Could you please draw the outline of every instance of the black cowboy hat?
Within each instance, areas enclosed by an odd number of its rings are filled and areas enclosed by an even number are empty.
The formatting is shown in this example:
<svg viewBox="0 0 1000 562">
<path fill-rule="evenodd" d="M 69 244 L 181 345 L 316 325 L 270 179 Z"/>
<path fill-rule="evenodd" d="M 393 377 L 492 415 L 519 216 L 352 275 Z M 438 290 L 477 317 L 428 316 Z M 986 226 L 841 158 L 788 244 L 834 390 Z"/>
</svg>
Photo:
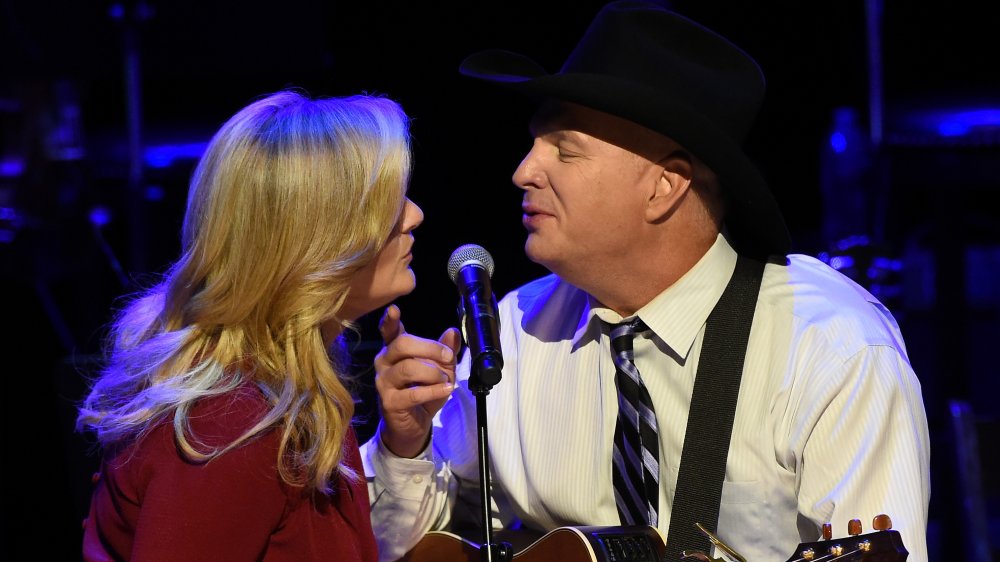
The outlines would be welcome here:
<svg viewBox="0 0 1000 562">
<path fill-rule="evenodd" d="M 747 255 L 759 257 L 788 254 L 791 242 L 782 214 L 764 178 L 741 148 L 761 105 L 765 89 L 763 76 L 756 62 L 742 50 L 714 32 L 655 3 L 630 0 L 610 2 L 601 9 L 558 73 L 548 74 L 539 64 L 520 54 L 499 50 L 487 50 L 470 55 L 459 65 L 462 75 L 493 82 L 536 99 L 556 98 L 622 117 L 672 138 L 711 167 L 719 177 L 727 198 L 726 225 L 736 249 Z"/>
</svg>

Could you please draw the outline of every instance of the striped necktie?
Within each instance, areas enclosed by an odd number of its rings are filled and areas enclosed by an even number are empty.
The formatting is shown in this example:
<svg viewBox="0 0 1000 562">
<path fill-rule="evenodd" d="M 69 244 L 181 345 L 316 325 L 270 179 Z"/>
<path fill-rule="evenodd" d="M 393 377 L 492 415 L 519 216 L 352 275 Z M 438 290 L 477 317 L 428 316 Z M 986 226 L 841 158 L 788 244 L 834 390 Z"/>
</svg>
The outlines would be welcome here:
<svg viewBox="0 0 1000 562">
<path fill-rule="evenodd" d="M 614 436 L 613 467 L 613 486 L 621 525 L 645 525 L 657 526 L 659 489 L 659 448 L 655 412 L 648 392 L 643 384 L 634 362 L 633 343 L 634 335 L 648 330 L 647 326 L 637 317 L 631 320 L 611 325 L 610 335 L 613 359 L 616 367 L 616 385 L 618 390 L 619 412 Z"/>
</svg>

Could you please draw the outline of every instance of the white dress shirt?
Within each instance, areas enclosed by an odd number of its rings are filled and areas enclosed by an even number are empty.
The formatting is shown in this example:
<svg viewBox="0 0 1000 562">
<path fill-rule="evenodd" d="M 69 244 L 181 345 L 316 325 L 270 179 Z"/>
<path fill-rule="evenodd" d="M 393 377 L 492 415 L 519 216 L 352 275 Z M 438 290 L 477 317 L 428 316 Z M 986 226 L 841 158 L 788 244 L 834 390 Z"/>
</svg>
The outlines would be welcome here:
<svg viewBox="0 0 1000 562">
<path fill-rule="evenodd" d="M 723 487 L 717 535 L 752 562 L 787 560 L 799 542 L 819 540 L 821 524 L 831 522 L 834 536 L 846 536 L 849 519 L 860 518 L 867 533 L 876 514 L 887 513 L 900 532 L 911 562 L 926 562 L 926 527 L 929 496 L 929 436 L 919 383 L 909 363 L 900 330 L 888 310 L 859 285 L 811 256 L 791 255 L 786 265 L 766 265 L 748 346 Z M 546 530 L 565 525 L 619 525 L 612 483 L 611 457 L 618 405 L 610 343 L 598 320 L 621 321 L 619 314 L 601 307 L 585 293 L 551 274 L 519 288 L 500 300 L 501 343 L 504 359 L 503 379 L 488 393 L 487 404 L 495 528 L 519 521 L 532 528 Z M 395 457 L 383 447 L 378 432 L 362 449 L 370 485 L 373 524 L 383 560 L 395 560 L 415 544 L 426 530 L 447 528 L 458 494 L 479 498 L 475 396 L 468 390 L 469 354 L 459 363 L 459 386 L 435 419 L 431 447 L 415 460 Z M 635 337 L 635 362 L 651 397 L 658 420 L 660 445 L 660 529 L 666 536 L 692 392 L 707 318 L 729 281 L 738 256 L 721 234 L 711 250 L 683 277 L 636 313 L 652 330 Z"/>
</svg>

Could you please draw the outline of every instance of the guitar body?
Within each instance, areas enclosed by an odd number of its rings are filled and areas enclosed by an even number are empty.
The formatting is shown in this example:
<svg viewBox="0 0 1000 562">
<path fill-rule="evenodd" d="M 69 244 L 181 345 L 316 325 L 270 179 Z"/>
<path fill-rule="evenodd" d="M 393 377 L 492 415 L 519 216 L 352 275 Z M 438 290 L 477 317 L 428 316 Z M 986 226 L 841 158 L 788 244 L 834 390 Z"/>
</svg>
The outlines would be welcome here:
<svg viewBox="0 0 1000 562">
<path fill-rule="evenodd" d="M 427 533 L 416 545 L 396 562 L 421 562 L 476 561 L 480 560 L 479 546 L 454 534 L 442 531 L 433 531 Z"/>
<path fill-rule="evenodd" d="M 663 559 L 665 549 L 663 537 L 657 529 L 647 526 L 608 527 L 594 526 L 590 527 L 562 527 L 552 530 L 522 549 L 515 548 L 513 560 L 517 562 L 657 562 Z M 451 533 L 435 531 L 426 534 L 421 541 L 402 558 L 399 562 L 478 562 L 482 559 L 478 544 L 471 542 Z M 504 536 L 498 535 L 494 540 L 502 540 Z"/>
</svg>

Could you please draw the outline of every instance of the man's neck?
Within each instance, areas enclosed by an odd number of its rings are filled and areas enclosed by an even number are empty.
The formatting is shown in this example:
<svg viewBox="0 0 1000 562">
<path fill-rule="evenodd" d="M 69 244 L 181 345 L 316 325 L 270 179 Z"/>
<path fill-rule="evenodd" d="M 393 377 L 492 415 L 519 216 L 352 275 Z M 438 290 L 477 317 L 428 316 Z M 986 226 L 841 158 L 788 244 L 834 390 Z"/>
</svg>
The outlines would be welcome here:
<svg viewBox="0 0 1000 562">
<path fill-rule="evenodd" d="M 675 247 L 631 264 L 627 270 L 618 270 L 616 274 L 596 275 L 590 280 L 581 280 L 580 284 L 567 280 L 588 293 L 602 305 L 625 317 L 632 315 L 674 284 L 697 264 L 712 247 L 717 238 L 706 239 L 696 244 L 690 244 L 685 248 Z"/>
</svg>

